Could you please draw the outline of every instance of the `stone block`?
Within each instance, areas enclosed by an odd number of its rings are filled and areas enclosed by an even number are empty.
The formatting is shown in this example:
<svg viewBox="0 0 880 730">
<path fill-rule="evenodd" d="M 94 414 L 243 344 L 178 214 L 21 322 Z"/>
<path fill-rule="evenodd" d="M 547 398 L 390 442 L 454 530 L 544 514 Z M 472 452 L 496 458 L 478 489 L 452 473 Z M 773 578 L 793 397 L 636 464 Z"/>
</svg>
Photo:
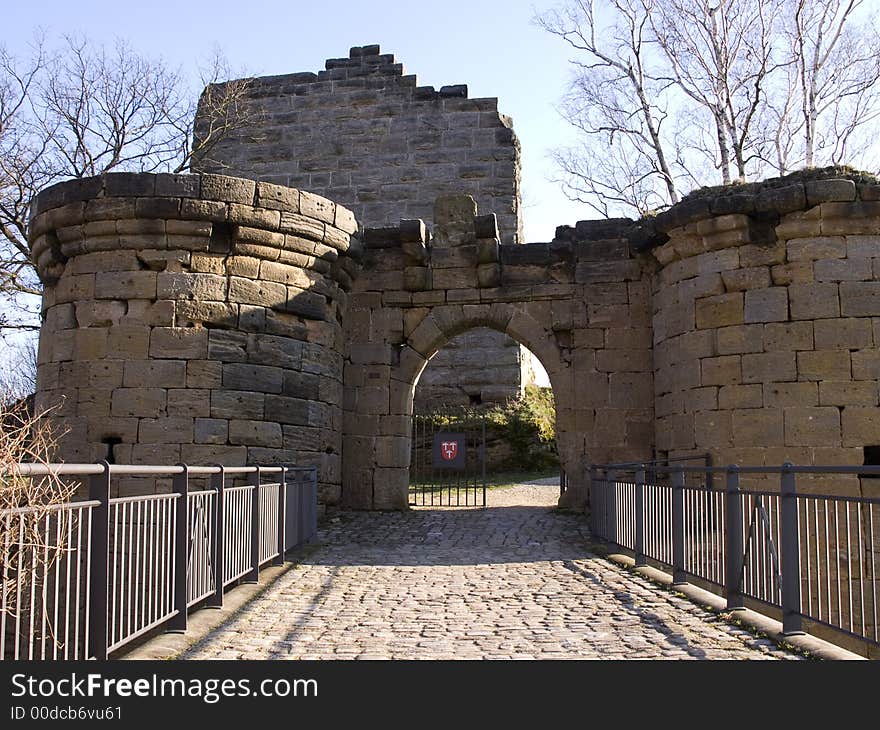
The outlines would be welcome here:
<svg viewBox="0 0 880 730">
<path fill-rule="evenodd" d="M 157 273 L 152 271 L 121 271 L 117 272 L 98 273 L 95 277 L 94 295 L 97 299 L 115 299 L 119 300 L 138 299 L 155 299 L 157 295 Z"/>
<path fill-rule="evenodd" d="M 614 372 L 609 376 L 610 392 L 610 401 L 609 405 L 613 408 L 637 409 L 644 408 L 651 408 L 653 404 L 653 385 L 652 378 L 646 374 L 636 373 Z"/>
<path fill-rule="evenodd" d="M 740 324 L 744 323 L 743 300 L 743 294 L 738 291 L 696 300 L 695 309 L 696 325 L 698 329 L 714 328 Z"/>
<path fill-rule="evenodd" d="M 302 288 L 307 288 L 312 284 L 312 280 L 307 271 L 301 268 L 286 263 L 271 261 L 262 261 L 259 273 L 260 278 L 269 281 L 295 286 Z"/>
<path fill-rule="evenodd" d="M 734 447 L 758 447 L 779 446 L 783 445 L 783 411 L 761 408 L 759 409 L 744 409 L 732 411 L 733 437 Z"/>
<path fill-rule="evenodd" d="M 222 201 L 230 203 L 240 203 L 252 205 L 255 199 L 256 185 L 255 181 L 220 175 L 206 174 L 201 176 L 201 196 L 208 201 Z"/>
<path fill-rule="evenodd" d="M 336 211 L 336 204 L 330 200 L 306 191 L 301 191 L 299 204 L 302 215 L 322 221 L 329 224 L 333 225 L 335 221 Z"/>
<path fill-rule="evenodd" d="M 248 335 L 247 354 L 248 361 L 255 364 L 278 367 L 287 369 L 296 370 L 301 367 L 304 343 L 295 339 L 267 334 Z"/>
<path fill-rule="evenodd" d="M 596 352 L 596 369 L 602 372 L 650 372 L 652 368 L 652 351 L 647 349 L 630 350 L 626 349 L 607 349 Z"/>
<path fill-rule="evenodd" d="M 811 380 L 820 381 L 824 380 L 839 381 L 850 379 L 850 355 L 849 351 L 828 350 L 797 352 L 798 380 Z"/>
<path fill-rule="evenodd" d="M 147 300 L 129 300 L 127 304 L 127 313 L 120 321 L 124 325 L 170 326 L 175 325 L 175 302 L 170 300 L 151 301 Z"/>
<path fill-rule="evenodd" d="M 818 180 L 806 181 L 804 185 L 806 194 L 807 206 L 812 207 L 822 203 L 834 201 L 854 201 L 856 196 L 856 190 L 854 181 L 845 179 L 828 179 L 824 180 Z"/>
<path fill-rule="evenodd" d="M 701 382 L 703 386 L 717 385 L 719 386 L 737 384 L 742 383 L 742 368 L 740 355 L 728 355 L 704 359 L 700 361 L 701 367 Z"/>
<path fill-rule="evenodd" d="M 108 328 L 88 328 L 86 329 L 78 329 L 73 331 L 73 354 L 74 358 L 80 361 L 95 360 L 99 360 L 108 355 Z"/>
<path fill-rule="evenodd" d="M 183 299 L 199 301 L 210 301 L 227 302 L 227 279 L 225 275 L 206 273 L 194 273 L 160 272 L 157 276 L 156 294 L 157 298 L 176 300 Z"/>
<path fill-rule="evenodd" d="M 715 333 L 717 340 L 717 354 L 722 355 L 761 352 L 763 348 L 763 327 L 759 324 L 743 325 L 719 328 Z"/>
<path fill-rule="evenodd" d="M 880 258 L 880 235 L 854 235 L 846 237 L 847 253 L 847 257 L 852 259 L 871 258 Z"/>
<path fill-rule="evenodd" d="M 273 421 L 281 424 L 309 426 L 309 408 L 312 401 L 275 395 L 267 395 L 265 405 L 265 417 L 267 421 Z"/>
<path fill-rule="evenodd" d="M 880 350 L 876 349 L 869 349 L 856 351 L 851 353 L 852 376 L 853 380 L 880 380 Z"/>
<path fill-rule="evenodd" d="M 702 253 L 696 256 L 697 269 L 699 274 L 707 274 L 721 272 L 738 269 L 740 265 L 739 252 L 737 248 L 725 248 L 721 250 Z"/>
<path fill-rule="evenodd" d="M 151 333 L 150 340 L 150 357 L 156 358 L 181 359 L 206 359 L 208 355 L 208 330 L 203 328 L 167 327 L 154 327 Z"/>
<path fill-rule="evenodd" d="M 718 408 L 726 410 L 753 408 L 760 408 L 763 404 L 763 397 L 762 386 L 758 384 L 753 384 L 749 385 L 730 385 L 722 386 L 718 391 Z"/>
<path fill-rule="evenodd" d="M 752 244 L 739 247 L 739 266 L 743 268 L 781 264 L 786 261 L 786 243 L 783 239 L 770 244 Z"/>
<path fill-rule="evenodd" d="M 211 417 L 217 419 L 263 419 L 266 394 L 247 391 L 213 390 L 210 397 L 211 411 Z M 276 420 L 269 418 L 267 415 L 267 420 Z"/>
<path fill-rule="evenodd" d="M 816 261 L 813 266 L 815 281 L 870 281 L 873 277 L 871 258 L 849 258 Z"/>
<path fill-rule="evenodd" d="M 227 362 L 245 362 L 248 358 L 248 333 L 211 329 L 209 333 L 208 346 L 208 356 L 212 361 Z"/>
<path fill-rule="evenodd" d="M 695 414 L 694 423 L 695 445 L 699 448 L 715 448 L 733 445 L 733 422 L 731 413 L 727 411 L 704 411 Z"/>
<path fill-rule="evenodd" d="M 144 360 L 148 358 L 151 332 L 150 327 L 136 326 L 117 326 L 109 328 L 107 338 L 107 350 L 112 357 L 124 360 Z"/>
<path fill-rule="evenodd" d="M 166 411 L 168 416 L 210 417 L 210 390 L 206 388 L 172 388 L 167 391 L 167 406 Z"/>
<path fill-rule="evenodd" d="M 841 421 L 839 408 L 831 407 L 790 407 L 784 409 L 785 431 L 785 446 L 834 446 L 841 443 Z"/>
<path fill-rule="evenodd" d="M 229 279 L 229 301 L 283 310 L 286 306 L 288 297 L 287 286 L 276 282 L 258 281 L 234 276 Z"/>
<path fill-rule="evenodd" d="M 139 443 L 146 444 L 180 444 L 193 443 L 193 417 L 180 417 L 150 418 L 142 418 L 139 423 L 138 436 Z"/>
<path fill-rule="evenodd" d="M 865 317 L 880 316 L 880 281 L 864 282 L 840 282 L 840 305 L 841 313 L 845 316 Z"/>
<path fill-rule="evenodd" d="M 771 282 L 770 275 L 770 269 L 766 266 L 753 267 L 724 271 L 720 273 L 726 291 L 742 291 L 760 289 L 770 286 Z"/>
<path fill-rule="evenodd" d="M 839 382 L 825 381 L 818 383 L 819 391 L 819 404 L 830 406 L 876 406 L 878 402 L 878 389 L 876 381 L 863 381 L 843 381 Z"/>
<path fill-rule="evenodd" d="M 194 418 L 194 442 L 202 444 L 226 444 L 228 437 L 228 422 L 226 419 L 204 418 Z"/>
<path fill-rule="evenodd" d="M 165 389 L 157 388 L 119 388 L 113 392 L 111 408 L 111 415 L 117 417 L 136 417 L 155 418 L 165 414 L 167 395 Z"/>
<path fill-rule="evenodd" d="M 176 303 L 174 324 L 178 327 L 194 328 L 206 324 L 216 327 L 235 327 L 239 317 L 238 306 L 226 304 L 221 302 L 180 300 Z"/>
<path fill-rule="evenodd" d="M 764 383 L 778 381 L 794 381 L 798 377 L 795 352 L 775 351 L 766 353 L 746 354 L 742 356 L 742 383 Z"/>
<path fill-rule="evenodd" d="M 788 296 L 786 287 L 768 287 L 760 289 L 753 289 L 745 292 L 744 317 L 746 323 L 784 322 L 788 320 Z"/>
<path fill-rule="evenodd" d="M 222 381 L 222 363 L 211 360 L 191 360 L 186 362 L 186 385 L 190 388 L 207 388 L 212 389 L 221 387 Z"/>
<path fill-rule="evenodd" d="M 846 256 L 846 239 L 841 236 L 836 237 L 815 237 L 799 239 L 792 239 L 787 242 L 787 257 L 788 261 L 816 260 L 842 258 Z"/>
<path fill-rule="evenodd" d="M 788 286 L 791 320 L 804 320 L 836 317 L 840 316 L 840 304 L 838 298 L 838 283 L 799 283 Z"/>
<path fill-rule="evenodd" d="M 256 392 L 281 394 L 284 372 L 282 368 L 246 363 L 224 363 L 223 368 L 222 384 L 224 388 L 232 390 L 248 390 Z"/>
<path fill-rule="evenodd" d="M 880 444 L 880 408 L 876 407 L 847 406 L 842 409 L 842 446 L 857 446 L 876 445 Z"/>
<path fill-rule="evenodd" d="M 763 385 L 763 405 L 768 408 L 779 408 L 793 406 L 819 406 L 817 382 L 768 382 Z"/>
<path fill-rule="evenodd" d="M 764 325 L 763 334 L 763 349 L 767 351 L 782 351 L 812 350 L 814 346 L 813 329 L 813 322 L 793 322 L 791 323 L 769 323 Z"/>
<path fill-rule="evenodd" d="M 181 451 L 181 458 L 192 464 L 220 464 L 226 466 L 240 466 L 245 465 L 248 459 L 248 448 L 244 446 L 193 444 L 184 446 Z"/>
<path fill-rule="evenodd" d="M 233 419 L 228 422 L 229 441 L 231 444 L 274 448 L 282 448 L 282 429 L 279 423 L 265 421 Z"/>
<path fill-rule="evenodd" d="M 809 283 L 815 280 L 812 261 L 798 261 L 785 264 L 779 264 L 771 267 L 771 277 L 772 283 L 776 286 L 786 286 L 793 283 Z"/>
<path fill-rule="evenodd" d="M 871 320 L 867 318 L 834 318 L 836 319 L 817 320 L 813 323 L 815 344 L 816 349 L 833 350 L 853 350 L 872 347 L 873 341 L 873 330 Z"/>
<path fill-rule="evenodd" d="M 182 360 L 144 360 L 136 361 L 130 360 L 125 362 L 123 383 L 124 387 L 177 388 L 182 388 L 186 386 L 186 362 Z"/>
</svg>

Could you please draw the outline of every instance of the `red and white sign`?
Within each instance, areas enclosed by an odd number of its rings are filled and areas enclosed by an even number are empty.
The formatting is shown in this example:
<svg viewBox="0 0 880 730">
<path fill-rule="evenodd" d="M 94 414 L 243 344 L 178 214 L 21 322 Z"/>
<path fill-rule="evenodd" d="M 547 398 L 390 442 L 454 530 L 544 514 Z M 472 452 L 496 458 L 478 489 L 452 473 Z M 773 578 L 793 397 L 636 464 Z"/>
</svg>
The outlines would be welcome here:
<svg viewBox="0 0 880 730">
<path fill-rule="evenodd" d="M 443 441 L 441 445 L 441 454 L 443 459 L 447 461 L 454 461 L 458 452 L 458 441 Z"/>
</svg>

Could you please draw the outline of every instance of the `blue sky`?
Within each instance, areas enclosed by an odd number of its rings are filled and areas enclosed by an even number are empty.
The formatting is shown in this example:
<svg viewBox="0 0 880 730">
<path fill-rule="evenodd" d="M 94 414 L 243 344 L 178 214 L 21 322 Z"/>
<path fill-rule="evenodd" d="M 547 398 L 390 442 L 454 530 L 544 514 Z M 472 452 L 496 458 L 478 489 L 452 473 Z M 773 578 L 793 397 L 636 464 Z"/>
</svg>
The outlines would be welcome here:
<svg viewBox="0 0 880 730">
<path fill-rule="evenodd" d="M 24 53 L 35 29 L 41 26 L 52 38 L 69 32 L 82 34 L 99 43 L 125 37 L 139 52 L 162 57 L 172 65 L 193 69 L 210 57 L 213 48 L 220 47 L 232 66 L 259 75 L 320 70 L 326 58 L 347 56 L 350 46 L 379 43 L 384 53 L 394 53 L 407 72 L 418 74 L 419 83 L 436 86 L 466 82 L 471 97 L 499 97 L 499 110 L 511 116 L 522 145 L 525 241 L 548 241 L 558 225 L 596 216 L 588 207 L 567 201 L 558 184 L 547 181 L 555 172 L 547 150 L 571 138 L 572 133 L 553 108 L 563 92 L 570 72 L 566 45 L 531 22 L 535 11 L 548 9 L 556 0 L 535 3 L 522 0 L 445 0 L 441 3 L 287 0 L 213 0 L 152 0 L 114 3 L 103 0 L 40 0 L 36 3 L 6 3 L 0 40 L 14 54 Z"/>
</svg>

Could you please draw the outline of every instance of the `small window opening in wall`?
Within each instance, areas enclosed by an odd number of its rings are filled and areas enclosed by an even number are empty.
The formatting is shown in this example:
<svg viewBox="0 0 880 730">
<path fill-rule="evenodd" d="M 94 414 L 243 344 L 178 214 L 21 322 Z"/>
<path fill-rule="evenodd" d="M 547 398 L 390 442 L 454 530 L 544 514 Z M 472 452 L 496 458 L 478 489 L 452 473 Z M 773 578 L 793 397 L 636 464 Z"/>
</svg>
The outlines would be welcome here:
<svg viewBox="0 0 880 730">
<path fill-rule="evenodd" d="M 108 464 L 115 464 L 114 449 L 115 445 L 123 443 L 120 437 L 111 436 L 103 438 L 101 442 L 107 445 L 106 460 Z"/>
<path fill-rule="evenodd" d="M 864 446 L 864 459 L 863 464 L 866 466 L 880 466 L 880 445 Z M 880 478 L 880 474 L 865 474 L 863 478 Z"/>
<path fill-rule="evenodd" d="M 480 394 L 470 394 L 469 399 L 470 405 L 474 406 L 482 404 L 482 398 Z"/>
</svg>

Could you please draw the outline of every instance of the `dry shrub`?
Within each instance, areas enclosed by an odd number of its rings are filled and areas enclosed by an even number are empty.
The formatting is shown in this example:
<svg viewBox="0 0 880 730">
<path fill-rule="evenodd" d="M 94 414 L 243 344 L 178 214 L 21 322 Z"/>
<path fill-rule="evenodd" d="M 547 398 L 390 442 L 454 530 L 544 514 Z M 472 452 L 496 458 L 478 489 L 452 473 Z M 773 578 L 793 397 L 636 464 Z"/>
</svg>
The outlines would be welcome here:
<svg viewBox="0 0 880 730">
<path fill-rule="evenodd" d="M 56 443 L 45 416 L 34 412 L 27 399 L 20 399 L 0 407 L 0 562 L 2 566 L 2 589 L 8 622 L 7 637 L 15 619 L 37 613 L 36 623 L 43 625 L 46 610 L 41 601 L 31 598 L 53 573 L 53 566 L 66 554 L 67 534 L 70 527 L 70 516 L 56 507 L 69 500 L 76 486 L 56 475 L 27 476 L 19 464 L 48 465 Z"/>
</svg>

